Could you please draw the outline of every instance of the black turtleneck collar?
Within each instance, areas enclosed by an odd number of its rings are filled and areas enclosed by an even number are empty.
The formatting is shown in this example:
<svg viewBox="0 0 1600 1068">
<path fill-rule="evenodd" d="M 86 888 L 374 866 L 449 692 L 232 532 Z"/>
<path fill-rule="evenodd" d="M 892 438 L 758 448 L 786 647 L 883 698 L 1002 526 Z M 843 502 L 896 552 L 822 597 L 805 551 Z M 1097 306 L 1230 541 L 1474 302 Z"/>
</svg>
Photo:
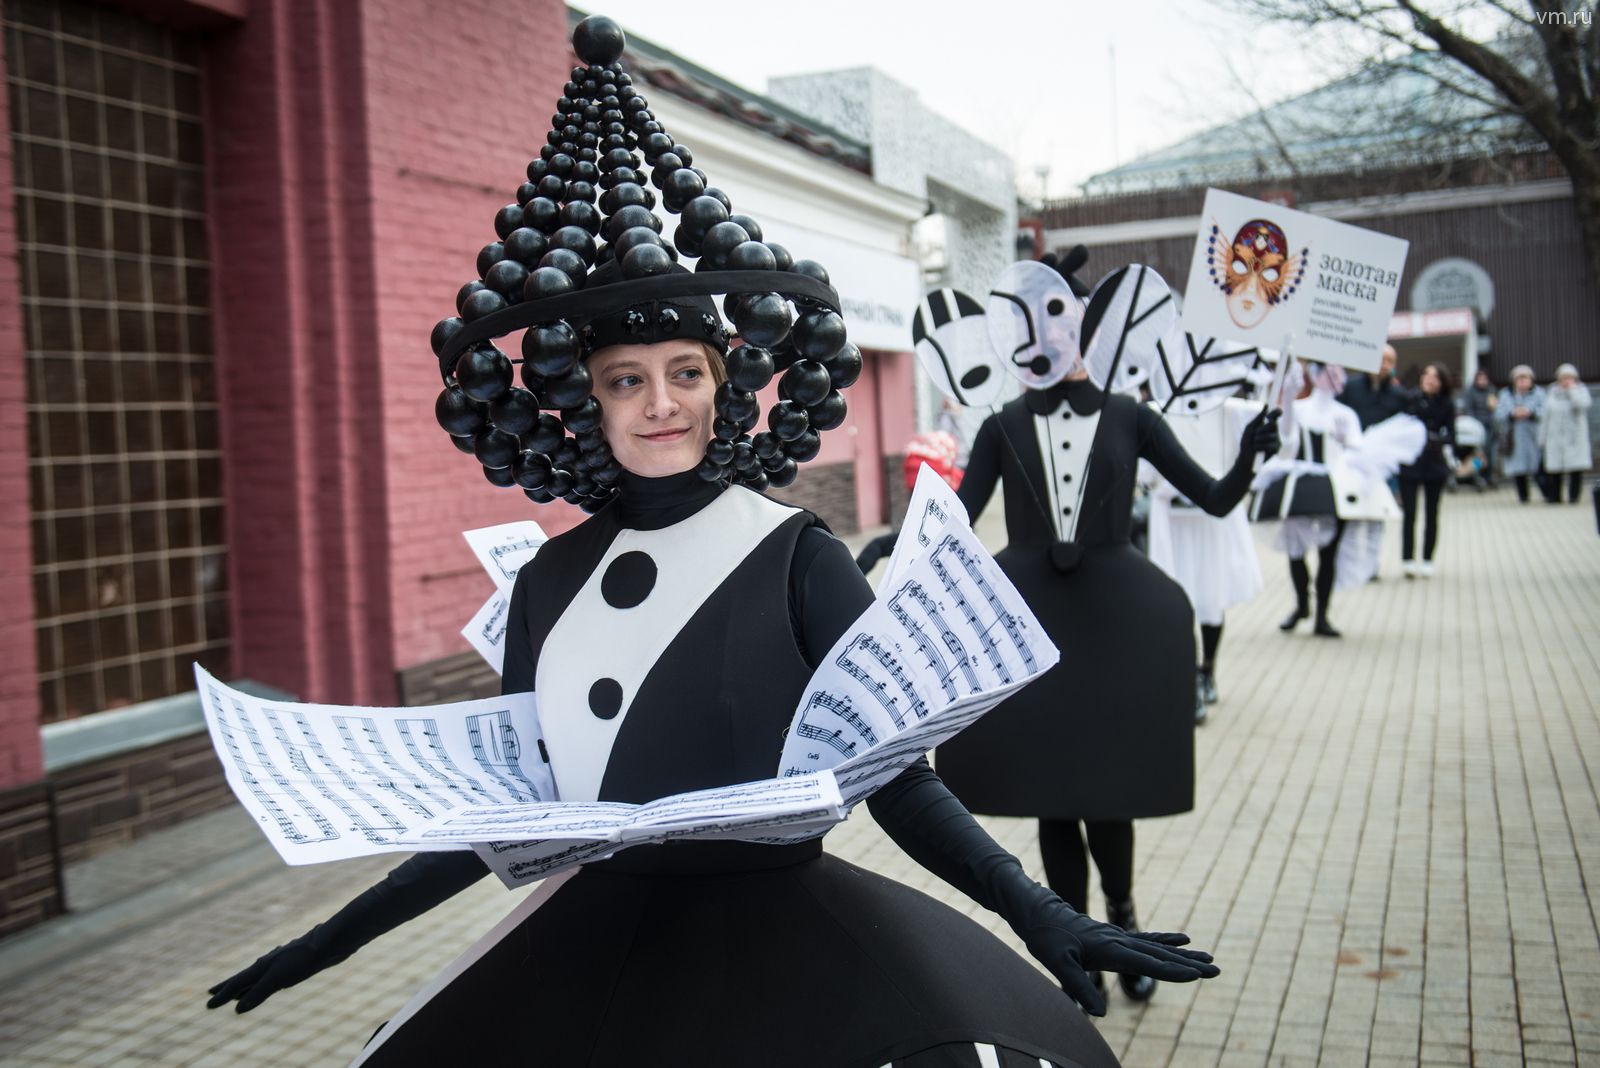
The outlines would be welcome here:
<svg viewBox="0 0 1600 1068">
<path fill-rule="evenodd" d="M 727 487 L 725 483 L 705 481 L 692 469 L 682 473 L 654 478 L 646 477 L 624 471 L 619 484 L 620 493 L 611 507 L 618 521 L 625 527 L 642 530 L 658 530 L 682 521 L 694 515 L 719 496 Z"/>
<path fill-rule="evenodd" d="M 1067 402 L 1076 415 L 1088 415 L 1098 411 L 1104 404 L 1104 393 L 1088 378 L 1074 380 L 1064 380 L 1044 390 L 1026 390 L 1023 395 L 1024 402 L 1034 415 L 1049 415 L 1055 412 L 1063 401 Z"/>
</svg>

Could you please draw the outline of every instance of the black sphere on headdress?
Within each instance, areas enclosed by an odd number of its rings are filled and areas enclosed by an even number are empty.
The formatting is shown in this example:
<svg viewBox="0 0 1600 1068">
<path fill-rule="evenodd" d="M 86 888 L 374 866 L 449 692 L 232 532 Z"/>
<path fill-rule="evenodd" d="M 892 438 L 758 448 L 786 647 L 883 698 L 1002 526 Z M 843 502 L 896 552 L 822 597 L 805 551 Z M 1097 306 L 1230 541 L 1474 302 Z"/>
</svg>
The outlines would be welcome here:
<svg viewBox="0 0 1600 1068">
<path fill-rule="evenodd" d="M 456 379 L 466 395 L 473 400 L 484 402 L 493 402 L 511 388 L 514 372 L 511 361 L 502 353 L 490 345 L 470 350 L 461 357 L 456 366 Z"/>
<path fill-rule="evenodd" d="M 832 357 L 823 361 L 835 389 L 843 389 L 853 384 L 859 376 L 863 367 L 863 359 L 859 349 L 852 343 L 846 342 Z"/>
<path fill-rule="evenodd" d="M 524 389 L 514 387 L 489 406 L 489 418 L 498 429 L 519 437 L 528 433 L 536 424 L 539 414 L 538 403 L 533 394 Z"/>
<path fill-rule="evenodd" d="M 801 407 L 808 408 L 820 404 L 832 388 L 828 372 L 822 364 L 812 360 L 806 359 L 793 364 L 785 373 L 782 380 L 782 392 Z"/>
<path fill-rule="evenodd" d="M 622 54 L 626 45 L 626 38 L 620 26 L 613 20 L 604 16 L 592 15 L 583 19 L 575 28 L 572 40 L 575 52 L 583 62 L 592 66 L 606 66 L 616 61 Z"/>
<path fill-rule="evenodd" d="M 808 408 L 808 416 L 813 429 L 819 431 L 833 430 L 842 424 L 847 414 L 847 403 L 837 389 L 832 389 L 821 402 Z"/>
<path fill-rule="evenodd" d="M 493 427 L 488 427 L 477 432 L 474 439 L 476 457 L 485 467 L 494 468 L 510 467 L 518 454 L 518 440 L 515 436 Z"/>
<path fill-rule="evenodd" d="M 486 415 L 482 405 L 470 399 L 459 386 L 452 386 L 442 391 L 437 398 L 435 408 L 436 419 L 442 429 L 453 436 L 471 435 L 483 427 Z"/>
</svg>

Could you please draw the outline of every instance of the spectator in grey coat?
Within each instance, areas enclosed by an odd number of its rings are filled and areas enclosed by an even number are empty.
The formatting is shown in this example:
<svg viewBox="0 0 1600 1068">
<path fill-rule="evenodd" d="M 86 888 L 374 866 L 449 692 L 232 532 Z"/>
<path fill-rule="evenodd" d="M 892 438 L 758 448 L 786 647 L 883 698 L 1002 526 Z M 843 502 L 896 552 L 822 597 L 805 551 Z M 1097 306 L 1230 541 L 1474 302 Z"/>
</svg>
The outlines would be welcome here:
<svg viewBox="0 0 1600 1068">
<path fill-rule="evenodd" d="M 1529 498 L 1529 478 L 1540 472 L 1541 454 L 1539 426 L 1544 406 L 1544 393 L 1534 382 L 1532 369 L 1524 364 L 1513 368 L 1511 375 L 1512 385 L 1501 391 L 1496 408 L 1496 420 L 1505 439 L 1503 471 L 1514 480 L 1519 500 L 1526 504 Z"/>
<path fill-rule="evenodd" d="M 1565 362 L 1556 370 L 1556 381 L 1546 392 L 1541 432 L 1545 470 L 1552 480 L 1549 490 L 1551 503 L 1559 503 L 1562 479 L 1565 475 L 1569 503 L 1577 503 L 1581 494 L 1581 481 L 1592 465 L 1590 432 L 1588 419 L 1591 397 L 1588 388 L 1579 381 L 1576 366 Z"/>
</svg>

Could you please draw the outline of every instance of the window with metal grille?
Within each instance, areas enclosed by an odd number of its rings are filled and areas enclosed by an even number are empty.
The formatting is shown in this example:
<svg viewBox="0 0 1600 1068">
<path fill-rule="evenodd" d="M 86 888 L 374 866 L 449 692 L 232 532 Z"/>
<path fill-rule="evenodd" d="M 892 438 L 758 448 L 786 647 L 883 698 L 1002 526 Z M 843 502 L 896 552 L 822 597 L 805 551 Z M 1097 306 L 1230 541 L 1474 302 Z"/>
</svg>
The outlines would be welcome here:
<svg viewBox="0 0 1600 1068">
<path fill-rule="evenodd" d="M 192 686 L 191 661 L 225 674 L 230 645 L 223 507 L 209 303 L 209 267 L 204 209 L 198 42 L 128 14 L 76 0 L 4 0 L 0 13 L 5 38 L 26 355 L 34 583 L 42 720 L 55 721 L 176 693 Z"/>
</svg>

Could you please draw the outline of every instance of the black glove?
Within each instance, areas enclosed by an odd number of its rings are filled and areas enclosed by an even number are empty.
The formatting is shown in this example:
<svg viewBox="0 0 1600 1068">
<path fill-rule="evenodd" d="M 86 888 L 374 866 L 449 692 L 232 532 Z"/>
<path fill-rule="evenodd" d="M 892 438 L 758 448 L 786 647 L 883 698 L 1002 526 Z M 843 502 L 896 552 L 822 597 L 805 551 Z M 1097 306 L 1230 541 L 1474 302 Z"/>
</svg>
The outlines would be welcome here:
<svg viewBox="0 0 1600 1068">
<path fill-rule="evenodd" d="M 391 871 L 382 881 L 365 891 L 328 920 L 291 942 L 278 946 L 235 975 L 210 988 L 207 1009 L 214 1009 L 237 999 L 236 1012 L 245 1013 L 272 995 L 348 958 L 368 942 L 419 915 L 480 879 L 489 870 L 472 851 L 419 853 Z"/>
<path fill-rule="evenodd" d="M 1087 298 L 1091 291 L 1089 286 L 1076 277 L 1076 272 L 1086 264 L 1089 254 L 1087 248 L 1079 243 L 1059 257 L 1052 253 L 1046 253 L 1040 261 L 1056 270 L 1068 284 L 1074 294 L 1080 298 Z"/>
<path fill-rule="evenodd" d="M 995 843 L 922 759 L 868 800 L 872 816 L 891 838 L 917 862 L 1005 920 L 1037 960 L 1049 969 L 1069 995 L 1092 1015 L 1104 1015 L 1106 1003 L 1087 973 L 1096 970 L 1148 976 L 1164 981 L 1187 982 L 1220 974 L 1208 953 L 1178 948 L 1188 943 L 1186 935 L 1145 932 L 1131 933 L 1076 912 L 1052 891 L 1029 878 L 1018 860 Z"/>
<path fill-rule="evenodd" d="M 1281 409 L 1273 408 L 1259 413 L 1247 424 L 1241 436 L 1240 451 L 1241 456 L 1253 457 L 1258 454 L 1269 455 L 1275 454 L 1281 446 L 1281 439 L 1278 429 L 1278 421 L 1282 414 Z"/>
<path fill-rule="evenodd" d="M 891 530 L 890 532 L 870 540 L 854 560 L 863 575 L 868 574 L 881 559 L 892 554 L 894 544 L 897 539 L 898 530 Z"/>
</svg>

